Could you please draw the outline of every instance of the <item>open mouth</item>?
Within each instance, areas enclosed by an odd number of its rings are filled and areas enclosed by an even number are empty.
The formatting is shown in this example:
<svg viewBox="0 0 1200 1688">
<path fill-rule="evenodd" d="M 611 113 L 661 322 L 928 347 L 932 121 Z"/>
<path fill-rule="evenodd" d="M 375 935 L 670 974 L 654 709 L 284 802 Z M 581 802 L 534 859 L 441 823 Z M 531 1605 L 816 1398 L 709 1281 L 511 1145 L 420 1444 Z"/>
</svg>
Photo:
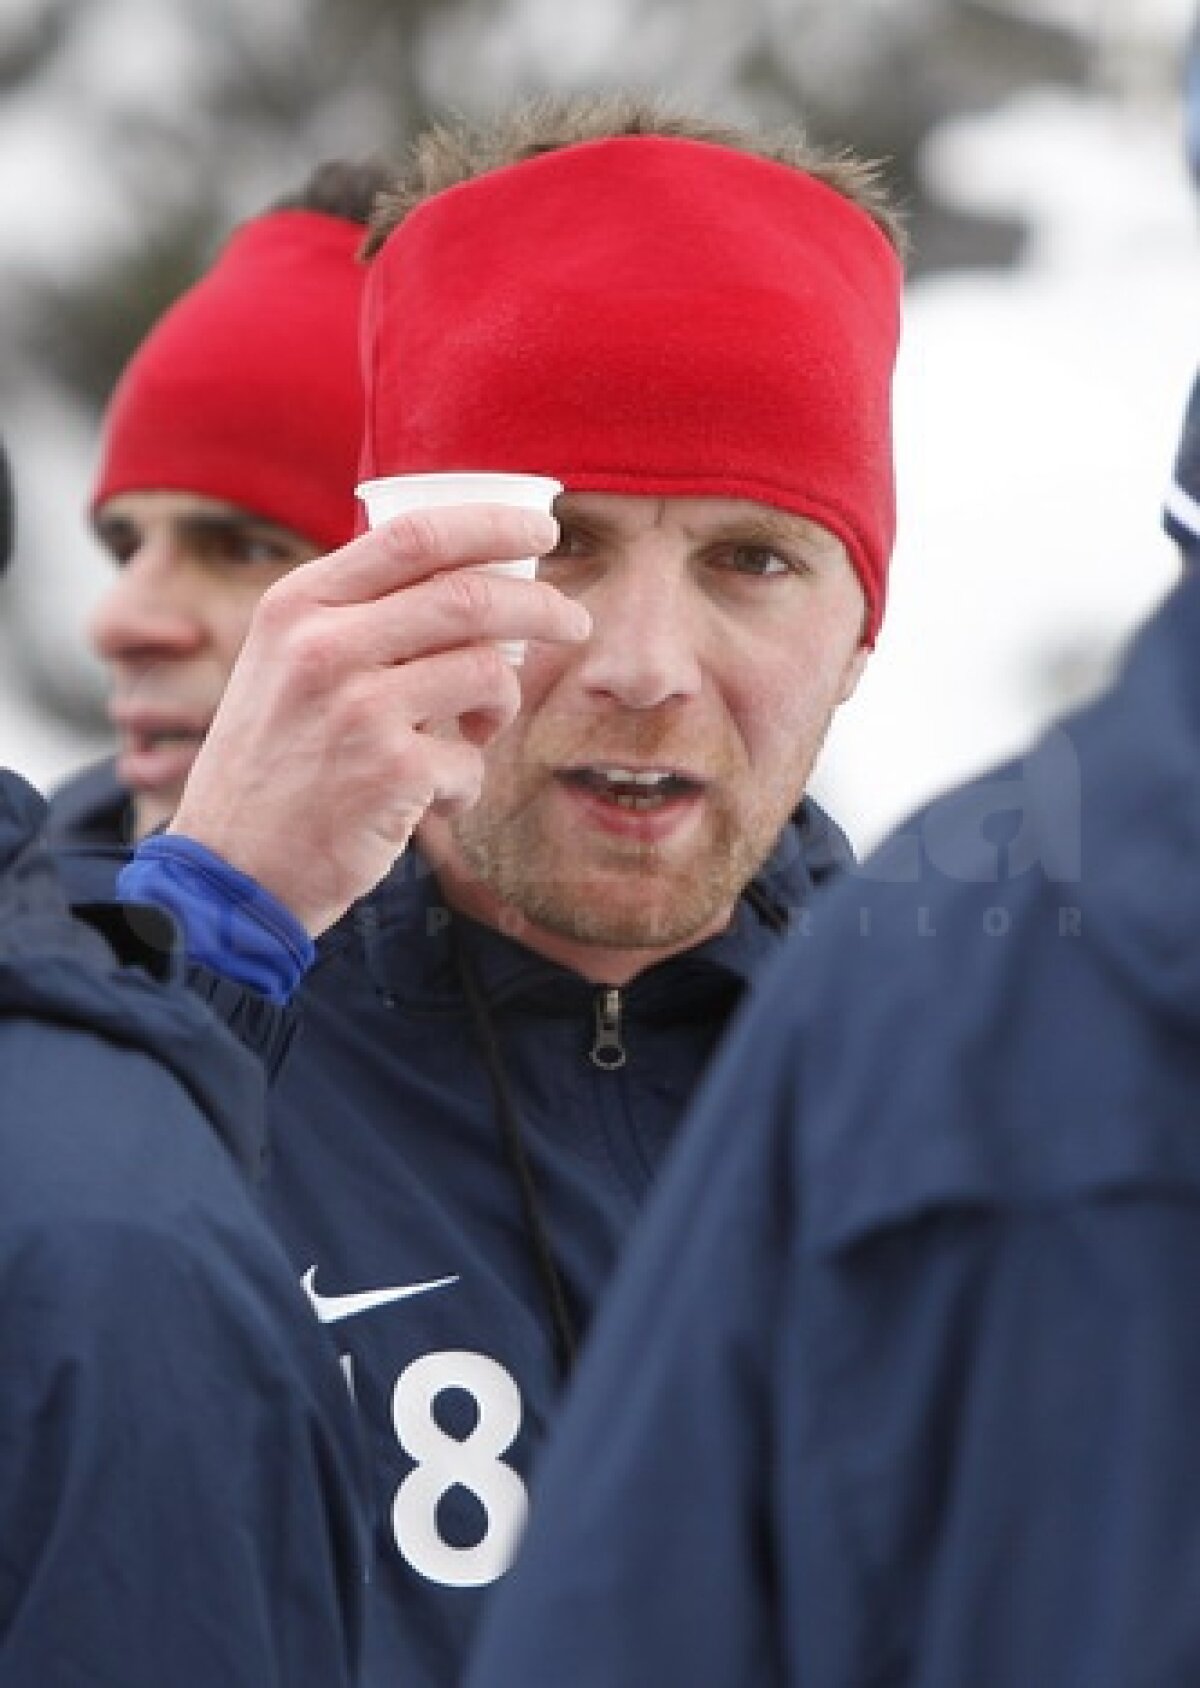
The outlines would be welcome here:
<svg viewBox="0 0 1200 1688">
<path fill-rule="evenodd" d="M 131 749 L 137 752 L 153 751 L 166 748 L 183 747 L 194 750 L 198 749 L 205 735 L 201 732 L 176 730 L 166 730 L 155 732 L 141 732 L 128 735 L 128 742 Z"/>
<path fill-rule="evenodd" d="M 187 778 L 205 738 L 205 731 L 192 727 L 143 725 L 136 728 L 127 723 L 120 730 L 120 743 L 117 766 L 119 778 L 132 790 L 139 792 L 175 792 Z"/>
<path fill-rule="evenodd" d="M 618 766 L 589 767 L 566 770 L 562 777 L 566 784 L 624 809 L 639 812 L 651 812 L 679 800 L 698 796 L 702 788 L 699 781 L 666 769 L 636 770 Z"/>
</svg>

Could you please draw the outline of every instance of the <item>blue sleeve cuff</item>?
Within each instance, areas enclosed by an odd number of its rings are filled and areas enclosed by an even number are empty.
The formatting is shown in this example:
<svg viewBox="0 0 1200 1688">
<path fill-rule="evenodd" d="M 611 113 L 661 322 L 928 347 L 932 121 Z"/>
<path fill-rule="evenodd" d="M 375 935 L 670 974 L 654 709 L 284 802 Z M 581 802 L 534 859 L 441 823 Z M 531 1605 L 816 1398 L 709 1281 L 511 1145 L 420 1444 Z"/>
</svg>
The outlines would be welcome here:
<svg viewBox="0 0 1200 1688">
<path fill-rule="evenodd" d="M 123 901 L 152 903 L 166 908 L 177 920 L 184 935 L 189 960 L 235 982 L 250 987 L 278 1004 L 288 1002 L 313 962 L 316 952 L 312 939 L 288 909 L 253 880 L 196 841 L 174 834 L 156 834 L 144 840 L 117 878 L 117 894 Z"/>
</svg>

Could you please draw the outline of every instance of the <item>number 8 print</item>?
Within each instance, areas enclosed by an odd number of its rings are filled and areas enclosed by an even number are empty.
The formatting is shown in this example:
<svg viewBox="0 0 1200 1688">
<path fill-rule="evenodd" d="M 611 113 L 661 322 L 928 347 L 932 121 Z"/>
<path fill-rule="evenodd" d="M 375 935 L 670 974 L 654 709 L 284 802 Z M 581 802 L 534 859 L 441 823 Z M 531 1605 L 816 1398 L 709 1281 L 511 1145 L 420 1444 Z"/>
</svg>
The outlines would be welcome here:
<svg viewBox="0 0 1200 1688">
<path fill-rule="evenodd" d="M 510 1567 L 527 1514 L 528 1496 L 519 1474 L 502 1460 L 519 1432 L 522 1415 L 521 1397 L 512 1376 L 490 1357 L 467 1350 L 429 1353 L 411 1364 L 396 1381 L 392 1404 L 393 1425 L 400 1444 L 417 1465 L 398 1487 L 392 1510 L 393 1531 L 401 1554 L 416 1571 L 434 1582 L 453 1587 L 479 1587 L 495 1581 Z M 446 1541 L 437 1530 L 437 1508 L 442 1497 L 456 1485 L 474 1494 L 487 1517 L 487 1527 L 479 1543 L 463 1548 Z M 450 1389 L 465 1391 L 476 1403 L 477 1421 L 470 1434 L 459 1440 L 441 1429 L 432 1410 L 439 1395 Z"/>
</svg>

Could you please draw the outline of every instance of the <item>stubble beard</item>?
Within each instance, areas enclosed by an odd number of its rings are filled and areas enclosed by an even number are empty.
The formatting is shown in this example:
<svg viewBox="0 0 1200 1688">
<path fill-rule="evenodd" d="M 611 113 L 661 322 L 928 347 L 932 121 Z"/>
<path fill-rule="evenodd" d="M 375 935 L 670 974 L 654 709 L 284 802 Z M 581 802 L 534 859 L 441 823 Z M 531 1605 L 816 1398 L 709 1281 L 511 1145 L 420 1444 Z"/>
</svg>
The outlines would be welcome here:
<svg viewBox="0 0 1200 1688">
<path fill-rule="evenodd" d="M 529 921 L 558 936 L 589 945 L 629 949 L 655 949 L 681 946 L 721 926 L 742 892 L 770 854 L 802 792 L 801 787 L 761 795 L 749 814 L 714 800 L 702 822 L 702 833 L 685 853 L 656 845 L 604 840 L 584 834 L 577 842 L 556 840 L 543 823 L 535 794 L 511 805 L 483 802 L 451 821 L 451 831 L 468 869 L 502 901 Z"/>
</svg>

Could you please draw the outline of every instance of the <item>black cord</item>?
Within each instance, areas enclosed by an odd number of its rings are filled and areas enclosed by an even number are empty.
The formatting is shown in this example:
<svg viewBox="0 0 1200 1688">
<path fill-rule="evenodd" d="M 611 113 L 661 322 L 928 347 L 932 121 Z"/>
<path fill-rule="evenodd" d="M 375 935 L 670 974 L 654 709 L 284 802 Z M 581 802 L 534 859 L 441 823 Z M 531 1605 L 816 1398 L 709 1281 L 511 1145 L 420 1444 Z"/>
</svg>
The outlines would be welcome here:
<svg viewBox="0 0 1200 1688">
<path fill-rule="evenodd" d="M 757 881 L 752 881 L 746 888 L 744 894 L 749 904 L 771 929 L 779 934 L 786 933 L 789 923 L 788 910 L 773 898 L 767 890 Z"/>
<path fill-rule="evenodd" d="M 511 1092 L 491 1014 L 464 945 L 457 921 L 453 921 L 451 933 L 456 966 L 493 1093 L 502 1141 L 519 1190 L 528 1239 L 549 1312 L 560 1375 L 565 1381 L 573 1367 L 578 1349 L 578 1335 L 552 1249 L 537 1184 L 529 1158 L 524 1129 Z M 758 883 L 751 883 L 744 893 L 758 914 L 778 933 L 787 930 L 788 914 Z"/>
<path fill-rule="evenodd" d="M 529 1159 L 523 1126 L 512 1096 L 492 1018 L 456 923 L 452 933 L 456 965 L 493 1092 L 502 1141 L 519 1190 L 528 1238 L 547 1304 L 554 1335 L 555 1352 L 561 1377 L 565 1380 L 571 1372 L 578 1349 L 578 1336 L 552 1249 L 533 1170 Z"/>
</svg>

